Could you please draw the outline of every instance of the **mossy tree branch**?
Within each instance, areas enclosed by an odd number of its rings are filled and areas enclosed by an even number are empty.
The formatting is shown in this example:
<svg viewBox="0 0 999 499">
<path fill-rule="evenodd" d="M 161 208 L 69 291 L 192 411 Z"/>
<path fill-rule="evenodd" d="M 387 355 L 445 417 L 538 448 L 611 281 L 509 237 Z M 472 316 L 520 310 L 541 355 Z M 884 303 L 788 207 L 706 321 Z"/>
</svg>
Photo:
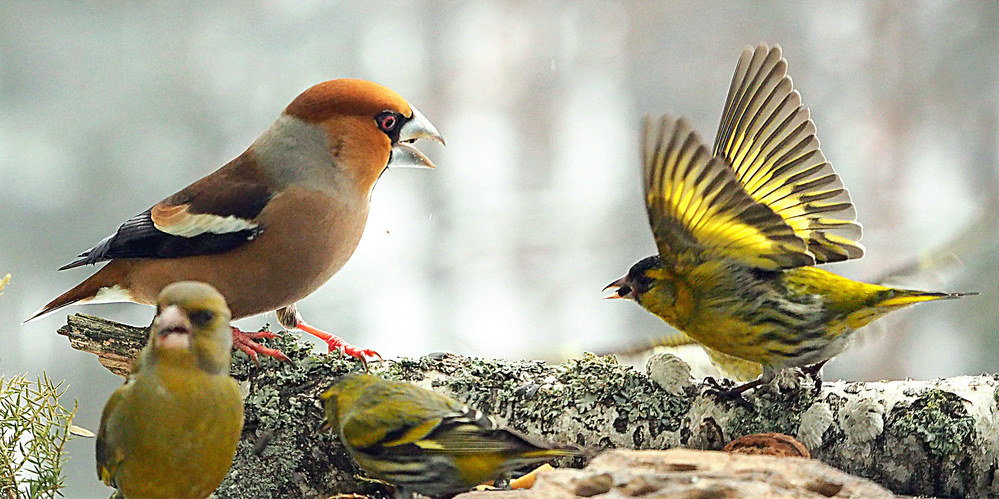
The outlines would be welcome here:
<svg viewBox="0 0 999 499">
<path fill-rule="evenodd" d="M 475 407 L 506 419 L 512 427 L 556 441 L 591 447 L 718 449 L 735 437 L 762 432 L 778 432 L 795 436 L 810 449 L 812 456 L 845 471 L 868 478 L 900 494 L 983 497 L 999 492 L 999 403 L 999 376 L 961 377 L 941 380 L 866 383 L 824 382 L 818 391 L 811 379 L 789 372 L 747 396 L 748 406 L 720 399 L 690 378 L 688 366 L 674 356 L 654 356 L 646 373 L 618 364 L 613 358 L 589 356 L 551 366 L 541 362 L 489 360 L 442 355 L 374 364 L 371 372 L 443 391 Z M 325 497 L 335 493 L 370 492 L 382 486 L 363 480 L 337 440 L 321 428 L 322 412 L 316 397 L 338 376 L 359 365 L 332 355 L 311 355 L 309 344 L 289 338 L 271 342 L 295 360 L 295 366 L 264 359 L 259 367 L 240 353 L 235 355 L 232 373 L 246 388 L 246 423 L 234 468 L 218 492 L 218 497 Z M 133 355 L 145 340 L 145 330 L 75 314 L 60 331 L 77 347 L 97 354 L 111 370 Z"/>
</svg>

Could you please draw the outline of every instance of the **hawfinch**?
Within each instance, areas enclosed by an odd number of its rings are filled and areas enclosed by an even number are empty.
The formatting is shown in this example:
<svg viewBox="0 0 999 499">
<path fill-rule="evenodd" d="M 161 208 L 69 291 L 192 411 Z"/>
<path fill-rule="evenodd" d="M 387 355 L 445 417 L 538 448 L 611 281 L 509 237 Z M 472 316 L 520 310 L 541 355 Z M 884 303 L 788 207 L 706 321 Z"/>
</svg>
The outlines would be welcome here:
<svg viewBox="0 0 999 499">
<path fill-rule="evenodd" d="M 379 354 L 371 350 L 358 348 L 304 322 L 294 306 L 333 276 L 350 258 L 360 239 L 368 216 L 371 189 L 387 166 L 435 167 L 432 162 L 411 144 L 417 139 L 426 138 L 445 143 L 436 128 L 418 111 L 394 91 L 376 83 L 352 78 L 322 82 L 302 92 L 246 151 L 222 167 L 125 222 L 115 232 L 59 270 L 110 261 L 95 274 L 41 308 L 29 321 L 71 304 L 129 301 L 153 305 L 159 292 L 170 283 L 192 279 L 213 285 L 226 298 L 233 320 L 276 310 L 279 323 L 287 329 L 299 329 L 323 339 L 330 347 L 362 360 Z M 234 345 L 255 359 L 257 352 L 285 360 L 284 354 L 251 341 L 271 333 L 244 333 L 233 327 Z"/>
<path fill-rule="evenodd" d="M 230 468 L 240 436 L 243 420 L 243 404 L 239 385 L 229 374 L 232 340 L 229 323 L 230 315 L 223 297 L 209 285 L 195 282 L 181 282 L 168 285 L 160 295 L 148 343 L 134 363 L 128 381 L 109 398 L 104 408 L 96 442 L 96 461 L 98 478 L 128 498 L 206 498 L 218 487 Z"/>
</svg>

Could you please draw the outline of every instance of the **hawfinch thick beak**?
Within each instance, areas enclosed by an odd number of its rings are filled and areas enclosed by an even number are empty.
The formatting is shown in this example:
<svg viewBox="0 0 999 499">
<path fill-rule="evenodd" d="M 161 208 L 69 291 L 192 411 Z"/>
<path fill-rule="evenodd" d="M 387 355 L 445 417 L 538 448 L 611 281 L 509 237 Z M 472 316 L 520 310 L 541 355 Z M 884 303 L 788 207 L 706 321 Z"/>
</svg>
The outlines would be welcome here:
<svg viewBox="0 0 999 499">
<path fill-rule="evenodd" d="M 413 116 L 401 127 L 398 143 L 392 147 L 391 157 L 387 165 L 389 167 L 408 167 L 435 168 L 434 164 L 420 151 L 410 144 L 420 138 L 435 140 L 445 146 L 445 141 L 434 125 L 427 120 L 425 116 L 414 107 L 411 108 Z"/>
<path fill-rule="evenodd" d="M 624 275 L 619 279 L 609 284 L 602 290 L 606 294 L 602 295 L 604 299 L 622 299 L 629 298 L 632 291 L 628 278 L 628 275 Z"/>
<path fill-rule="evenodd" d="M 190 342 L 189 338 L 192 326 L 186 313 L 179 307 L 175 305 L 171 305 L 162 310 L 157 317 L 154 326 L 155 341 L 158 346 L 162 348 L 170 348 L 185 349 L 189 347 Z"/>
</svg>

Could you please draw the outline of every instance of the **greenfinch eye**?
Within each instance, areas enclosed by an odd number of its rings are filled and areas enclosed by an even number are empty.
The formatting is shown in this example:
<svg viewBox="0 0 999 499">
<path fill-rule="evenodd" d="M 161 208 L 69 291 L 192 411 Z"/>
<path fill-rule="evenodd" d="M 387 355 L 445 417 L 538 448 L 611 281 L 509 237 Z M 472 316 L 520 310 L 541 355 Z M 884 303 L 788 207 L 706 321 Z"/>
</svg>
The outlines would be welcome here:
<svg viewBox="0 0 999 499">
<path fill-rule="evenodd" d="M 215 315 L 214 313 L 208 310 L 199 310 L 193 312 L 189 314 L 189 318 L 192 323 L 197 326 L 204 326 L 211 322 L 214 319 Z"/>
</svg>

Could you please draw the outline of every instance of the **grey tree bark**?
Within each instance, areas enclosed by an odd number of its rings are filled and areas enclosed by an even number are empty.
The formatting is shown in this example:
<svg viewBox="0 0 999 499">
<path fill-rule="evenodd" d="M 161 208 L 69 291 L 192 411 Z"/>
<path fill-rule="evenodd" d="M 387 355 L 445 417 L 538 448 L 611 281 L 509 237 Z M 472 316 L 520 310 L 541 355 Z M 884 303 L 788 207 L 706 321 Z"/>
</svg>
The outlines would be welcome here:
<svg viewBox="0 0 999 499">
<path fill-rule="evenodd" d="M 688 365 L 670 354 L 652 357 L 645 372 L 618 364 L 615 358 L 588 355 L 553 366 L 542 362 L 481 359 L 443 354 L 372 364 L 371 372 L 438 390 L 507 421 L 513 428 L 558 442 L 590 447 L 645 449 L 718 449 L 739 436 L 764 432 L 778 432 L 794 436 L 809 449 L 813 457 L 846 472 L 867 478 L 899 494 L 953 497 L 999 497 L 999 376 L 967 376 L 940 380 L 861 383 L 825 380 L 818 389 L 812 379 L 790 371 L 746 396 L 747 405 L 718 398 L 703 383 L 691 379 Z M 232 373 L 245 390 L 246 421 L 237 457 L 230 473 L 217 492 L 217 497 L 326 497 L 338 493 L 369 493 L 386 490 L 382 484 L 364 479 L 334 436 L 322 429 L 322 411 L 317 397 L 339 376 L 360 366 L 336 355 L 312 354 L 310 345 L 286 334 L 286 338 L 269 342 L 294 359 L 294 366 L 265 359 L 257 366 L 241 353 L 235 354 Z M 59 332 L 69 337 L 74 347 L 97 354 L 108 368 L 120 374 L 145 340 L 145 330 L 82 315 L 73 315 Z"/>
</svg>

